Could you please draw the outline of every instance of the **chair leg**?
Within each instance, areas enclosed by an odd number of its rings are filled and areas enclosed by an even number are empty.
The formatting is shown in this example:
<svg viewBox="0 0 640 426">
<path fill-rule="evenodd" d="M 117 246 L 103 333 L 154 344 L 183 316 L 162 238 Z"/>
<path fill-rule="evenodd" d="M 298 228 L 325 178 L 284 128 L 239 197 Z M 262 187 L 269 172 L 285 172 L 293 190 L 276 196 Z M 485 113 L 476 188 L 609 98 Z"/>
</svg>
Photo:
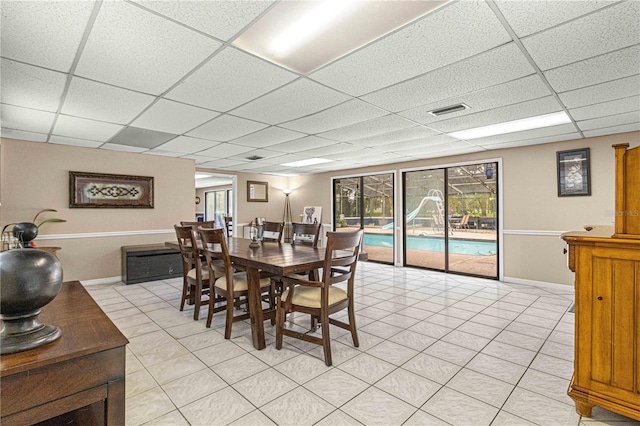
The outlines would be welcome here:
<svg viewBox="0 0 640 426">
<path fill-rule="evenodd" d="M 186 281 L 186 277 L 184 277 L 183 282 L 182 295 L 180 307 L 180 311 L 183 311 L 186 300 L 188 296 L 188 284 Z"/>
<path fill-rule="evenodd" d="M 195 296 L 194 305 L 194 320 L 198 321 L 199 317 L 200 308 L 202 297 L 202 284 L 200 283 L 196 283 L 194 291 Z"/>
<path fill-rule="evenodd" d="M 330 327 L 327 313 L 323 311 L 321 322 L 322 320 L 322 335 L 323 347 L 324 351 L 325 363 L 327 366 L 331 366 L 332 364 L 331 350 L 330 337 L 329 331 Z"/>
<path fill-rule="evenodd" d="M 279 295 L 276 301 L 276 349 L 280 350 L 282 348 L 283 340 L 283 334 L 282 329 L 284 325 L 284 321 L 286 313 L 285 313 L 284 309 L 281 305 L 281 300 Z"/>
<path fill-rule="evenodd" d="M 276 307 L 276 301 L 275 284 L 273 280 L 272 279 L 270 283 L 269 294 L 269 309 L 272 310 Z M 276 318 L 272 317 L 270 321 L 273 327 L 276 323 Z"/>
<path fill-rule="evenodd" d="M 352 337 L 353 342 L 355 347 L 359 347 L 359 342 L 357 334 L 355 319 L 355 316 L 353 304 L 353 300 L 351 299 L 348 307 L 348 311 L 349 325 Z"/>
<path fill-rule="evenodd" d="M 230 339 L 231 335 L 233 321 L 234 299 L 227 296 L 226 303 L 226 310 L 225 333 L 225 339 Z"/>
<path fill-rule="evenodd" d="M 208 309 L 206 325 L 207 328 L 210 328 L 211 326 L 214 310 L 216 300 L 215 299 L 215 294 L 212 288 L 210 288 Z"/>
</svg>

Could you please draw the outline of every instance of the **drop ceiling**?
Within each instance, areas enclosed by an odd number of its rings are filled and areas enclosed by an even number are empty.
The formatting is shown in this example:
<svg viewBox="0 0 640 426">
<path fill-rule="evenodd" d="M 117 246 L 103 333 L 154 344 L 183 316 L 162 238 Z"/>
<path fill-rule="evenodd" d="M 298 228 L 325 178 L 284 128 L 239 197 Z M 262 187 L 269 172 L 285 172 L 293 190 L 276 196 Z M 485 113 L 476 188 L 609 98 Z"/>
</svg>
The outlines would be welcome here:
<svg viewBox="0 0 640 426">
<path fill-rule="evenodd" d="M 231 44 L 279 2 L 257 1 L 1 1 L 1 134 L 5 138 L 194 159 L 198 168 L 232 172 L 307 174 L 446 156 L 640 130 L 640 1 L 511 1 L 452 1 L 431 13 L 305 76 L 252 55 Z M 465 141 L 454 139 L 447 133 L 565 110 L 573 122 L 551 127 Z M 313 157 L 334 160 L 300 169 L 281 165 Z M 461 103 L 470 108 L 437 117 L 428 112 Z"/>
</svg>

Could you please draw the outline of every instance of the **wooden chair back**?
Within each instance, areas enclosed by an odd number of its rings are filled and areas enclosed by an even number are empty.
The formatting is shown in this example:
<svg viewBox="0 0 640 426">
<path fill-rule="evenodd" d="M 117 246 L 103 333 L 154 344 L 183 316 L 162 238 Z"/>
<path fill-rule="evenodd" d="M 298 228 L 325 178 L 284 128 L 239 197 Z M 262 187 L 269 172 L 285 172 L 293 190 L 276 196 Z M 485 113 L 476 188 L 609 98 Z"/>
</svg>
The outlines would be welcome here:
<svg viewBox="0 0 640 426">
<path fill-rule="evenodd" d="M 203 246 L 207 248 L 204 251 L 205 257 L 210 271 L 214 271 L 214 276 L 218 277 L 222 275 L 227 275 L 227 282 L 232 282 L 232 276 L 234 271 L 228 250 L 224 230 L 220 228 L 215 229 L 211 228 L 204 228 L 200 227 L 200 233 Z"/>
<path fill-rule="evenodd" d="M 215 221 L 205 221 L 201 222 L 193 221 L 182 221 L 180 222 L 181 226 L 188 226 L 192 227 L 195 232 L 196 239 L 199 240 L 200 238 L 200 233 L 199 228 L 215 228 Z"/>
<path fill-rule="evenodd" d="M 310 245 L 314 247 L 318 247 L 319 236 L 320 232 L 321 224 L 317 223 L 316 224 L 300 223 L 292 223 L 292 236 L 291 243 L 294 244 Z"/>
<path fill-rule="evenodd" d="M 281 242 L 284 229 L 284 222 L 273 222 L 265 221 L 262 226 L 262 241 L 273 242 Z"/>
<path fill-rule="evenodd" d="M 327 240 L 322 280 L 325 284 L 323 291 L 325 292 L 328 300 L 328 286 L 347 281 L 348 285 L 347 292 L 350 298 L 353 293 L 355 270 L 363 237 L 363 230 L 359 230 L 354 232 L 327 232 Z M 349 254 L 345 256 L 348 251 Z"/>
<path fill-rule="evenodd" d="M 197 266 L 200 259 L 198 252 L 196 233 L 192 226 L 181 226 L 175 225 L 174 227 L 179 247 L 183 261 L 183 271 L 185 278 L 190 270 Z"/>
<path fill-rule="evenodd" d="M 225 216 L 224 219 L 224 221 L 228 237 L 232 237 L 233 235 L 233 218 L 230 216 Z"/>
</svg>

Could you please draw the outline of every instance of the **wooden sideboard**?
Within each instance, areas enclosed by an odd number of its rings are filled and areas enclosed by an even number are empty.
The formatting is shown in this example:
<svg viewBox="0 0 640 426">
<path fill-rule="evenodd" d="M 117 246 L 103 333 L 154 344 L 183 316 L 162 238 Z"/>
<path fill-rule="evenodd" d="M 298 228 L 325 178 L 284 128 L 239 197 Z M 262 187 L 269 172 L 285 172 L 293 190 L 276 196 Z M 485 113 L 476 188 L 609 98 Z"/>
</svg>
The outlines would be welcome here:
<svg viewBox="0 0 640 426">
<path fill-rule="evenodd" d="M 125 423 L 125 348 L 128 341 L 95 302 L 80 283 L 76 281 L 64 283 L 58 296 L 44 308 L 38 318 L 41 323 L 55 325 L 61 329 L 62 335 L 56 341 L 28 351 L 0 356 L 0 409 L 2 426 L 27 425 L 38 423 L 92 425 L 98 424 L 121 425 Z"/>
<path fill-rule="evenodd" d="M 575 272 L 575 340 L 574 373 L 567 393 L 575 401 L 577 413 L 590 417 L 593 406 L 598 406 L 640 421 L 640 194 L 640 146 L 626 151 L 627 145 L 617 145 L 616 150 L 616 184 L 615 227 L 607 226 L 586 227 L 587 231 L 565 233 L 562 237 L 569 246 L 568 267 Z"/>
</svg>

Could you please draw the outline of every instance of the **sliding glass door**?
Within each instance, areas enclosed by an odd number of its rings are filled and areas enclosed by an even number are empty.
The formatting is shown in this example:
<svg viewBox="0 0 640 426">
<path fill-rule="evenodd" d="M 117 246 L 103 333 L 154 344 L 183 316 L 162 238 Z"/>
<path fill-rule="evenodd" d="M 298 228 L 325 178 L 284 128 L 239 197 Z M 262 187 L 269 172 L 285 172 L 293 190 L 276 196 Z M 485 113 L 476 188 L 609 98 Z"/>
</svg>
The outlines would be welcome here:
<svg viewBox="0 0 640 426">
<path fill-rule="evenodd" d="M 494 278 L 498 278 L 498 234 L 497 163 L 481 163 L 469 165 L 407 172 L 403 173 L 404 189 L 404 259 L 406 265 Z"/>
<path fill-rule="evenodd" d="M 364 250 L 368 255 L 368 260 L 386 263 L 394 263 L 394 231 L 393 214 L 394 200 L 393 173 L 334 179 L 334 216 L 333 220 L 336 232 L 364 229 Z"/>
</svg>

